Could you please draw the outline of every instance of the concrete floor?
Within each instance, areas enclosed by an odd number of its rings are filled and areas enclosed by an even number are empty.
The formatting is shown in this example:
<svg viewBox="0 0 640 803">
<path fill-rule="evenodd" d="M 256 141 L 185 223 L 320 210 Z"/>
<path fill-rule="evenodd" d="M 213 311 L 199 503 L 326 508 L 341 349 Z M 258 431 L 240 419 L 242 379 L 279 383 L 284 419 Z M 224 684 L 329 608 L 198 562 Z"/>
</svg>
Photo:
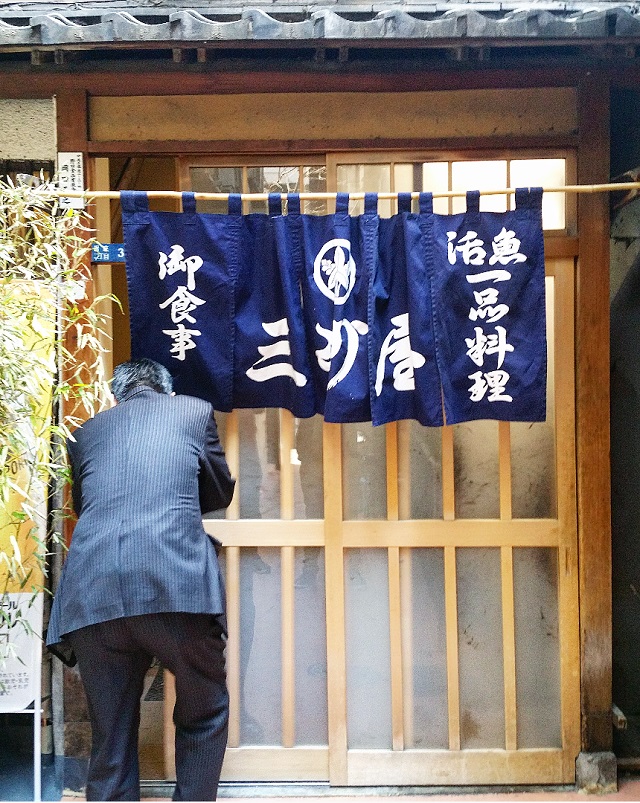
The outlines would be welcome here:
<svg viewBox="0 0 640 803">
<path fill-rule="evenodd" d="M 604 795 L 587 795 L 572 788 L 530 789 L 497 789 L 493 791 L 480 790 L 476 792 L 462 791 L 458 788 L 449 790 L 437 789 L 431 794 L 386 796 L 360 793 L 348 796 L 316 793 L 299 797 L 293 795 L 271 796 L 263 793 L 258 797 L 244 796 L 234 787 L 227 790 L 221 789 L 219 799 L 233 798 L 244 803 L 309 803 L 323 803 L 328 799 L 333 803 L 430 803 L 464 801 L 479 803 L 486 801 L 508 801 L 512 800 L 533 801 L 564 801 L 577 800 L 585 802 L 634 801 L 640 803 L 640 775 L 624 775 L 619 778 L 619 787 L 616 793 Z M 70 803 L 79 803 L 84 797 L 65 796 L 61 799 Z M 164 802 L 166 797 L 143 797 L 142 800 Z"/>
</svg>

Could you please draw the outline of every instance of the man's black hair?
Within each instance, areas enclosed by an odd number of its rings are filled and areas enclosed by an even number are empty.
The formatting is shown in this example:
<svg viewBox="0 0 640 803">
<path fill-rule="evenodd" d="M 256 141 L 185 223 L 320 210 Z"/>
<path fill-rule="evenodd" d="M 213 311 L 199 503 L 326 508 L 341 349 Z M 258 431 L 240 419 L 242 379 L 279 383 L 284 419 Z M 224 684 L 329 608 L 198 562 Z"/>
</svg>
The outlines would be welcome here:
<svg viewBox="0 0 640 803">
<path fill-rule="evenodd" d="M 162 365 L 150 359 L 144 358 L 122 363 L 115 367 L 111 388 L 116 401 L 122 401 L 135 387 L 146 386 L 160 393 L 168 394 L 172 393 L 173 381 L 168 370 Z"/>
</svg>

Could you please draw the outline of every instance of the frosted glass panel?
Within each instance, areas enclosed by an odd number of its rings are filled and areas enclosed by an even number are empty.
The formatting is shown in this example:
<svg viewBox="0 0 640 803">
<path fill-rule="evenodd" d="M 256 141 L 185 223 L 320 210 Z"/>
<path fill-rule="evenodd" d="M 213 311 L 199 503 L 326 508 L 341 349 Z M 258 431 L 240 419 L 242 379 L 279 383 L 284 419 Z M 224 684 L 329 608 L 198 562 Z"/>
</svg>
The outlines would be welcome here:
<svg viewBox="0 0 640 803">
<path fill-rule="evenodd" d="M 343 488 L 343 514 L 345 519 L 365 519 L 386 518 L 386 427 L 374 427 L 369 423 L 342 424 Z"/>
<path fill-rule="evenodd" d="M 391 192 L 391 164 L 363 164 L 359 165 L 337 165 L 337 188 L 339 192 L 359 193 L 364 192 L 370 193 Z M 389 217 L 392 213 L 392 206 L 390 200 L 380 200 L 378 204 L 378 214 L 383 217 Z M 364 210 L 364 203 L 360 201 L 350 201 L 349 209 L 350 215 L 361 215 Z"/>
<path fill-rule="evenodd" d="M 457 580 L 460 698 L 460 727 L 462 748 L 504 748 L 504 682 L 502 636 L 501 581 L 500 550 L 488 548 L 459 548 L 456 552 Z"/>
<path fill-rule="evenodd" d="M 296 719 L 295 744 L 328 744 L 327 689 L 324 553 L 320 548 L 300 548 L 295 550 L 295 705 Z"/>
<path fill-rule="evenodd" d="M 507 161 L 475 161 L 453 162 L 451 166 L 452 172 L 452 190 L 457 191 L 502 189 L 507 187 Z M 502 212 L 507 210 L 507 195 L 485 195 L 480 197 L 480 210 Z M 466 201 L 464 197 L 457 197 L 452 200 L 452 213 L 464 212 L 466 208 Z"/>
<path fill-rule="evenodd" d="M 240 518 L 280 518 L 279 427 L 279 413 L 277 409 L 250 410 L 237 410 L 240 444 L 240 469 L 238 478 L 240 506 Z"/>
<path fill-rule="evenodd" d="M 514 518 L 546 518 L 555 517 L 557 513 L 555 434 L 555 415 L 554 332 L 553 328 L 554 312 L 554 277 L 546 277 L 547 342 L 548 362 L 547 379 L 547 417 L 545 422 L 532 423 L 514 422 L 510 423 L 511 437 L 512 513 Z"/>
<path fill-rule="evenodd" d="M 324 166 L 312 166 L 303 168 L 303 187 L 301 191 L 310 193 L 314 192 L 323 193 L 327 191 L 326 176 L 326 167 Z M 312 214 L 323 215 L 327 214 L 327 202 L 322 200 L 306 200 L 302 202 L 302 212 L 305 214 Z"/>
<path fill-rule="evenodd" d="M 423 172 L 423 190 L 435 193 L 448 191 L 449 187 L 449 164 L 446 162 L 432 162 L 422 164 Z M 433 202 L 433 208 L 435 213 L 440 214 L 449 214 L 449 198 L 435 198 Z"/>
<path fill-rule="evenodd" d="M 566 182 L 566 164 L 564 159 L 529 159 L 525 160 L 511 160 L 510 165 L 510 183 L 513 188 L 537 186 L 556 187 L 564 186 Z M 543 229 L 565 229 L 565 194 L 553 192 L 543 194 L 542 207 Z M 515 207 L 515 196 L 511 196 L 511 207 Z"/>
<path fill-rule="evenodd" d="M 191 191 L 199 193 L 240 193 L 243 189 L 243 167 L 194 167 L 190 169 Z M 227 201 L 197 200 L 197 211 L 203 213 L 226 214 L 228 210 L 228 205 Z"/>
<path fill-rule="evenodd" d="M 283 193 L 297 192 L 301 191 L 300 174 L 300 168 L 296 166 L 264 166 L 247 168 L 247 192 L 252 193 Z M 261 202 L 253 201 L 246 205 L 246 212 L 266 213 L 269 209 L 266 201 Z M 286 199 L 282 209 L 286 214 Z"/>
<path fill-rule="evenodd" d="M 456 518 L 497 518 L 499 514 L 499 470 L 498 447 L 498 423 L 494 421 L 476 421 L 454 426 L 454 455 L 455 511 Z"/>
<path fill-rule="evenodd" d="M 281 619 L 280 605 L 281 589 L 280 550 L 273 548 L 242 548 L 240 558 L 240 741 L 244 745 L 273 745 L 281 743 Z"/>
<path fill-rule="evenodd" d="M 417 190 L 420 188 L 415 186 L 415 165 L 412 163 L 408 163 L 404 164 L 394 164 L 393 168 L 394 184 L 394 192 L 412 192 Z"/>
<path fill-rule="evenodd" d="M 513 550 L 515 614 L 517 705 L 517 743 L 519 748 L 544 747 L 561 747 L 560 658 L 558 616 L 558 571 L 556 550 L 549 548 L 518 548 Z"/>
<path fill-rule="evenodd" d="M 313 519 L 324 518 L 323 465 L 323 419 L 320 415 L 305 419 L 295 419 L 295 452 L 292 456 L 294 475 L 294 487 L 295 519 Z"/>
<path fill-rule="evenodd" d="M 261 193 L 326 192 L 326 167 L 322 165 L 303 166 L 302 170 L 298 165 L 290 166 L 264 165 L 247 167 L 238 166 L 224 167 L 192 167 L 189 172 L 192 191 L 212 193 Z M 208 201 L 199 200 L 196 207 L 199 212 L 226 214 L 228 207 L 227 201 Z M 308 214 L 326 214 L 326 206 L 324 201 L 305 201 L 304 212 Z M 246 203 L 244 212 L 266 213 L 268 209 L 267 201 Z M 287 200 L 283 199 L 283 213 L 287 212 Z"/>
<path fill-rule="evenodd" d="M 512 422 L 511 427 L 512 491 L 512 514 L 514 518 L 554 518 L 556 513 L 555 441 L 553 427 L 549 422 L 534 423 Z"/>
<path fill-rule="evenodd" d="M 416 162 L 418 163 L 394 164 L 394 192 L 414 192 L 429 191 L 435 193 L 449 190 L 449 168 L 447 162 L 440 162 L 426 163 Z M 436 198 L 433 203 L 435 213 L 447 214 L 449 209 L 448 198 Z M 412 205 L 413 212 L 418 212 L 418 201 L 414 199 Z"/>
<path fill-rule="evenodd" d="M 401 518 L 422 519 L 435 519 L 442 518 L 442 486 L 441 451 L 442 434 L 439 428 L 424 427 L 414 421 L 402 421 L 398 423 L 399 465 L 398 480 Z"/>
<path fill-rule="evenodd" d="M 446 749 L 448 745 L 448 715 L 444 589 L 444 562 L 442 549 L 420 549 L 401 549 L 402 652 L 404 672 L 404 714 L 405 748 Z"/>
<path fill-rule="evenodd" d="M 350 549 L 345 551 L 345 620 L 347 671 L 347 735 L 349 748 L 391 748 L 391 709 L 390 654 L 387 551 L 382 549 Z"/>
</svg>

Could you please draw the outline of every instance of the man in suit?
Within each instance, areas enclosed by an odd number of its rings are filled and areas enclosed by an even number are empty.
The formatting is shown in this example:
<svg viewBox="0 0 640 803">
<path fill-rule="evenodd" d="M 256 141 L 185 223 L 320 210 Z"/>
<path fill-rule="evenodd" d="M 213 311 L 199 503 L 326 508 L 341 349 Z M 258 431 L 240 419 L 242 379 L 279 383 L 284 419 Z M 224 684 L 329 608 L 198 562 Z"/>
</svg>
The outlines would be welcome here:
<svg viewBox="0 0 640 803">
<path fill-rule="evenodd" d="M 87 800 L 140 800 L 137 746 L 141 696 L 146 672 L 155 656 L 176 677 L 176 788 L 173 800 L 214 801 L 227 739 L 228 705 L 223 649 L 225 645 L 224 588 L 216 554 L 217 544 L 203 531 L 201 514 L 224 508 L 231 502 L 234 485 L 219 441 L 212 405 L 193 397 L 173 395 L 170 372 L 151 360 L 143 359 L 117 365 L 111 388 L 117 404 L 86 422 L 67 442 L 73 478 L 72 498 L 78 520 L 54 601 L 47 636 L 47 646 L 67 663 L 77 662 L 87 697 L 92 729 L 92 747 L 87 785 Z"/>
</svg>

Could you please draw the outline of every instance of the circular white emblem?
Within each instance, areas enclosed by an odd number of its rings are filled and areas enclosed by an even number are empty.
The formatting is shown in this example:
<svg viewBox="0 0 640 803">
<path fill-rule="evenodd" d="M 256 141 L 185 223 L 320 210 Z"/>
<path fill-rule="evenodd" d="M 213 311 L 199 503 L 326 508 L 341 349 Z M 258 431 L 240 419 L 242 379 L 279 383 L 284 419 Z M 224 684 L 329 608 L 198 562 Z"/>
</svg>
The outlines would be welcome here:
<svg viewBox="0 0 640 803">
<path fill-rule="evenodd" d="M 335 304 L 341 305 L 345 303 L 352 291 L 356 276 L 356 266 L 351 254 L 351 243 L 345 239 L 334 239 L 327 242 L 320 250 L 314 261 L 314 279 L 317 286 L 324 295 L 333 300 Z"/>
</svg>

